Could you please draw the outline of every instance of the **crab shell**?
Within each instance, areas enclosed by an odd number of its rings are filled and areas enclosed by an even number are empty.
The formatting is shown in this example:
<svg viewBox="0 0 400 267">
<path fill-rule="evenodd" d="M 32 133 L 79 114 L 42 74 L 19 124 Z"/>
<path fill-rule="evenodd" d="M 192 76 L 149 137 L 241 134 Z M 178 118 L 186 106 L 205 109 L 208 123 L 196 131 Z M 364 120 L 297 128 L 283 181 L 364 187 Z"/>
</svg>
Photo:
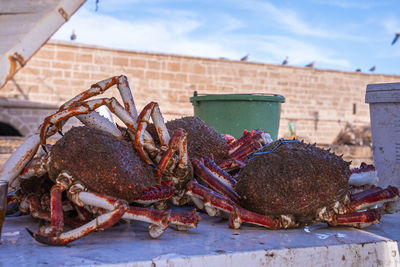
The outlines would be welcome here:
<svg viewBox="0 0 400 267">
<path fill-rule="evenodd" d="M 344 161 L 341 157 L 321 148 L 301 142 L 287 142 L 279 144 L 280 139 L 267 146 L 263 151 L 269 151 L 276 147 L 271 153 L 264 153 L 254 156 L 240 173 L 237 179 L 235 190 L 240 197 L 239 204 L 246 209 L 265 215 L 276 216 L 284 214 L 290 214 L 296 216 L 299 220 L 312 218 L 318 208 L 333 207 L 335 202 L 343 200 L 349 189 L 348 181 L 350 176 L 349 162 Z"/>
<path fill-rule="evenodd" d="M 141 159 L 131 143 L 121 140 L 106 132 L 86 127 L 75 127 L 66 133 L 51 149 L 49 164 L 49 176 L 54 182 L 61 171 L 67 171 L 70 175 L 84 184 L 89 190 L 127 200 L 130 203 L 141 194 L 144 190 L 157 184 L 155 170 Z"/>
<path fill-rule="evenodd" d="M 196 117 L 192 116 L 188 116 L 166 122 L 167 127 L 169 132 L 173 132 L 177 129 L 183 128 L 188 134 L 187 140 L 188 150 L 189 159 L 200 158 L 213 154 L 214 161 L 218 164 L 225 160 L 229 158 L 228 151 L 228 144 L 226 140 L 213 128 L 209 126 L 202 120 Z M 152 136 L 156 141 L 157 135 L 155 129 L 153 125 L 149 125 L 147 129 Z"/>
</svg>

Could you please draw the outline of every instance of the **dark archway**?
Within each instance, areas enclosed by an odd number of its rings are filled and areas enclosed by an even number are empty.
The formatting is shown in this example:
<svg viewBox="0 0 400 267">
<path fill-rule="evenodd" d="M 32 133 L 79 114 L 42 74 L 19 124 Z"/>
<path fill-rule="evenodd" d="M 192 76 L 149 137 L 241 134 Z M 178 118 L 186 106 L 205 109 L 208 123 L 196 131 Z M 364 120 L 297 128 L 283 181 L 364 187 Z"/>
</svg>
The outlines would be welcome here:
<svg viewBox="0 0 400 267">
<path fill-rule="evenodd" d="M 1 122 L 0 123 L 0 136 L 22 136 L 18 130 L 8 124 Z"/>
</svg>

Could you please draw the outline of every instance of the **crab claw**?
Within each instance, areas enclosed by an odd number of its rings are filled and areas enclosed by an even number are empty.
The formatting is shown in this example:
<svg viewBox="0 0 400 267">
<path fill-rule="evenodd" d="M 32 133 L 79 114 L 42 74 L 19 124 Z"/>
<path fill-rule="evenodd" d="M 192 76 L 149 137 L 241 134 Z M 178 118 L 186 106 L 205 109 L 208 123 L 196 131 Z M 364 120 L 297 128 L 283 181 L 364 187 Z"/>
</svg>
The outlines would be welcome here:
<svg viewBox="0 0 400 267">
<path fill-rule="evenodd" d="M 351 171 L 351 175 L 349 179 L 349 184 L 353 186 L 377 185 L 379 181 L 375 167 L 373 165 L 369 165 L 363 162 L 362 162 L 359 168 L 353 169 Z"/>
<path fill-rule="evenodd" d="M 183 231 L 187 230 L 191 228 L 195 228 L 196 229 L 198 224 L 201 220 L 201 217 L 196 213 L 196 209 L 193 209 L 189 212 L 171 212 L 170 223 L 176 226 L 176 227 L 179 231 Z"/>
<path fill-rule="evenodd" d="M 52 236 L 45 236 L 38 234 L 33 233 L 33 232 L 26 228 L 29 234 L 37 241 L 44 244 L 56 246 L 62 246 L 67 244 L 91 233 L 98 230 L 102 231 L 112 226 L 118 222 L 128 209 L 127 205 L 124 205 L 116 209 L 107 213 L 101 215 L 89 222 L 79 227 L 66 232 L 57 233 Z"/>
<path fill-rule="evenodd" d="M 29 229 L 27 228 L 25 228 L 27 231 L 34 239 L 40 243 L 41 243 L 54 246 L 62 246 L 68 243 L 69 242 L 64 242 L 60 239 L 56 237 L 46 236 L 41 235 L 33 232 Z"/>
</svg>

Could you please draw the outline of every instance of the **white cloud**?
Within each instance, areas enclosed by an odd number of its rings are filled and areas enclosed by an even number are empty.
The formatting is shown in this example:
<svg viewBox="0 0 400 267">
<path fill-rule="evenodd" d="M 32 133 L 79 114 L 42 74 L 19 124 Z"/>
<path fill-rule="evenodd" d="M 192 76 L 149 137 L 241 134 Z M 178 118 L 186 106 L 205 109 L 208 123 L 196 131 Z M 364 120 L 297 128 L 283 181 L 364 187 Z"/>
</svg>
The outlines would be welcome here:
<svg viewBox="0 0 400 267">
<path fill-rule="evenodd" d="M 334 6 L 347 9 L 349 8 L 362 9 L 367 9 L 377 6 L 375 5 L 380 3 L 376 2 L 375 3 L 363 1 L 355 0 L 357 1 L 343 0 L 312 0 L 312 2 L 323 5 L 327 5 Z"/>
<path fill-rule="evenodd" d="M 222 33 L 229 32 L 240 28 L 244 26 L 245 25 L 242 20 L 240 20 L 228 14 L 220 14 L 222 29 L 218 30 Z"/>
<path fill-rule="evenodd" d="M 199 39 L 193 40 L 188 36 L 202 25 L 199 21 L 184 16 L 165 19 L 155 19 L 151 21 L 137 21 L 133 22 L 95 13 L 84 9 L 67 23 L 54 35 L 52 39 L 59 40 L 68 40 L 73 30 L 74 30 L 77 36 L 77 42 L 115 48 L 146 51 L 174 53 L 179 54 L 209 57 L 222 57 L 235 58 L 240 56 L 234 49 L 228 49 L 217 42 Z"/>
<path fill-rule="evenodd" d="M 382 26 L 383 26 L 387 33 L 393 33 L 400 32 L 400 20 L 397 18 L 391 17 L 390 17 L 383 19 L 381 22 Z"/>
<path fill-rule="evenodd" d="M 244 2 L 243 8 L 249 9 L 255 12 L 259 12 L 263 13 L 266 18 L 273 20 L 274 24 L 281 25 L 283 26 L 285 30 L 293 33 L 297 35 L 301 35 L 324 38 L 335 39 L 356 40 L 360 41 L 365 39 L 362 37 L 344 33 L 343 30 L 340 32 L 333 30 L 332 27 L 326 28 L 319 26 L 315 27 L 310 25 L 306 20 L 308 18 L 300 18 L 298 14 L 295 10 L 286 8 L 279 8 L 267 2 L 256 1 L 249 1 L 241 2 L 240 3 L 241 6 Z"/>
<path fill-rule="evenodd" d="M 295 11 L 287 9 L 278 8 L 268 3 L 262 3 L 258 1 L 253 1 L 247 5 L 252 5 L 250 12 L 262 12 L 267 17 L 288 29 L 280 35 L 245 33 L 241 30 L 247 26 L 243 20 L 224 12 L 217 14 L 213 12 L 211 23 L 200 13 L 192 11 L 156 8 L 151 7 L 148 11 L 152 14 L 159 14 L 159 16 L 144 17 L 124 18 L 103 14 L 85 6 L 74 15 L 52 38 L 58 40 L 68 40 L 74 29 L 77 36 L 76 42 L 114 48 L 142 51 L 169 53 L 204 57 L 238 59 L 250 52 L 250 60 L 259 62 L 280 63 L 287 55 L 291 65 L 303 66 L 308 63 L 315 60 L 318 67 L 344 68 L 351 67 L 350 62 L 336 53 L 335 49 L 313 44 L 306 39 L 307 36 L 319 37 L 331 39 L 332 35 L 321 29 L 311 27 L 305 21 L 301 20 Z M 117 0 L 121 3 L 120 9 L 126 5 L 125 0 Z M 288 37 L 293 30 L 298 34 Z M 240 6 L 240 2 L 233 2 Z"/>
<path fill-rule="evenodd" d="M 252 47 L 252 48 L 259 56 L 259 60 L 263 60 L 269 62 L 282 62 L 285 57 L 288 56 L 290 65 L 295 65 L 302 66 L 315 60 L 317 66 L 326 65 L 338 67 L 351 67 L 351 63 L 347 60 L 342 58 L 334 51 L 328 48 L 316 46 L 312 44 L 291 37 L 279 36 L 267 36 L 253 35 L 251 36 L 243 36 L 237 39 L 242 40 L 236 46 Z"/>
</svg>

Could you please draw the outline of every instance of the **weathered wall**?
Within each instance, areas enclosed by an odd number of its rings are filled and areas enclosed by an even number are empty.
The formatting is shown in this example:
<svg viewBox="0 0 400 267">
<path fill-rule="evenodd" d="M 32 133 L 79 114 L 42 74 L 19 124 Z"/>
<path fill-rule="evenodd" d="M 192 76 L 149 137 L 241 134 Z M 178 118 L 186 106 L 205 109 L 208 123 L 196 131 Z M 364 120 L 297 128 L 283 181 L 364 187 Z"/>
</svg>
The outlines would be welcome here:
<svg viewBox="0 0 400 267">
<path fill-rule="evenodd" d="M 48 115 L 53 113 L 57 110 L 57 106 L 53 104 L 54 105 L 33 102 L 29 101 L 10 99 L 0 99 L 0 122 L 4 123 L 11 126 L 19 132 L 20 134 L 25 136 L 33 133 L 43 121 L 43 118 Z"/>
<path fill-rule="evenodd" d="M 58 105 L 85 89 L 89 88 L 91 84 L 114 75 L 124 74 L 128 77 L 138 110 L 151 101 L 159 102 L 162 112 L 167 119 L 193 114 L 192 106 L 189 100 L 195 90 L 202 94 L 217 93 L 272 93 L 284 95 L 287 101 L 282 106 L 280 137 L 288 135 L 288 121 L 296 121 L 296 134 L 309 141 L 324 144 L 331 143 L 347 121 L 357 125 L 369 125 L 368 105 L 364 103 L 366 85 L 370 83 L 399 82 L 400 76 L 356 73 L 257 63 L 160 54 L 115 50 L 91 46 L 57 42 L 50 42 L 42 48 L 14 78 L 4 88 L 0 89 L 0 97 L 27 99 L 33 101 Z M 104 96 L 118 95 L 118 91 L 113 89 Z M 356 108 L 354 115 L 353 108 L 354 104 Z"/>
</svg>

